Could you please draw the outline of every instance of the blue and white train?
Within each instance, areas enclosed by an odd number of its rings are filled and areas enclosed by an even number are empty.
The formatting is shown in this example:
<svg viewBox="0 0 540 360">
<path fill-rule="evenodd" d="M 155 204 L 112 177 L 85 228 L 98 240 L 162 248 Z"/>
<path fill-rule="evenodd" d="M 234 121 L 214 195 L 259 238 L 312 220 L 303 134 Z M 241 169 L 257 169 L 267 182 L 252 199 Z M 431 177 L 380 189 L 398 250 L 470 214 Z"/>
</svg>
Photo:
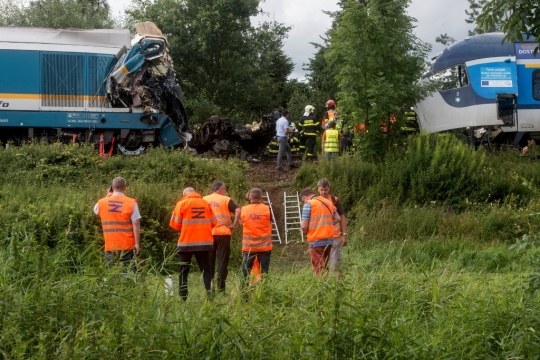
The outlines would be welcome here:
<svg viewBox="0 0 540 360">
<path fill-rule="evenodd" d="M 421 129 L 430 133 L 463 128 L 472 128 L 488 126 L 495 126 L 502 131 L 502 138 L 510 139 L 515 144 L 527 139 L 540 140 L 540 54 L 534 55 L 534 50 L 538 44 L 532 40 L 526 40 L 522 43 L 503 43 L 504 33 L 488 33 L 473 36 L 450 45 L 436 56 L 430 69 L 423 78 L 438 84 L 438 90 L 416 105 L 415 109 Z"/>
<path fill-rule="evenodd" d="M 166 40 L 160 30 L 151 23 L 137 24 L 137 34 L 133 39 L 128 30 L 71 30 L 34 28 L 0 27 L 0 140 L 22 140 L 36 138 L 46 141 L 59 140 L 101 144 L 101 150 L 116 147 L 125 154 L 139 154 L 147 145 L 160 143 L 166 146 L 177 146 L 186 143 L 186 132 L 189 128 L 180 88 L 177 84 Z"/>
</svg>

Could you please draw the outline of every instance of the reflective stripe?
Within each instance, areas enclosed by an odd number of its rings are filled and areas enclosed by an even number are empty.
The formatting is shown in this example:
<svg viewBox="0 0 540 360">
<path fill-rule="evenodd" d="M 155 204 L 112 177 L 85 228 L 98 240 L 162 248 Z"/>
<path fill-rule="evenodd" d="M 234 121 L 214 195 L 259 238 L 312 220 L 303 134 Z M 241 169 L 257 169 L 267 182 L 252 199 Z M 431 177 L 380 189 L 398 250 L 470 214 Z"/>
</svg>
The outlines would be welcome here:
<svg viewBox="0 0 540 360">
<path fill-rule="evenodd" d="M 310 223 L 308 228 L 309 230 L 318 228 L 318 227 L 331 225 L 332 227 L 333 225 L 333 221 L 321 221 L 323 222 L 318 222 L 318 223 L 313 225 Z"/>
<path fill-rule="evenodd" d="M 182 222 L 182 219 L 173 215 L 172 217 L 171 215 L 171 220 L 173 220 L 180 223 Z"/>
<path fill-rule="evenodd" d="M 182 225 L 197 224 L 210 224 L 215 220 L 214 216 L 212 219 L 190 220 L 181 220 Z"/>
<path fill-rule="evenodd" d="M 132 225 L 132 222 L 130 221 L 126 222 L 116 221 L 106 221 L 101 223 L 103 224 L 101 225 Z"/>
<path fill-rule="evenodd" d="M 271 241 L 271 235 L 267 235 L 269 236 L 259 237 L 257 237 L 243 236 L 243 240 L 256 241 L 262 241 L 270 239 Z"/>
<path fill-rule="evenodd" d="M 243 247 L 252 248 L 254 248 L 267 247 L 271 245 L 271 239 L 262 243 L 258 243 L 254 244 L 253 243 L 245 242 L 242 243 Z"/>
<path fill-rule="evenodd" d="M 213 245 L 213 241 L 209 241 L 205 242 L 185 242 L 179 243 L 179 246 L 182 247 L 189 247 L 200 246 L 209 245 Z"/>
<path fill-rule="evenodd" d="M 131 226 L 130 228 L 126 228 L 112 229 L 103 229 L 104 234 L 105 233 L 120 232 L 126 232 L 130 233 L 133 232 L 133 228 Z"/>
</svg>

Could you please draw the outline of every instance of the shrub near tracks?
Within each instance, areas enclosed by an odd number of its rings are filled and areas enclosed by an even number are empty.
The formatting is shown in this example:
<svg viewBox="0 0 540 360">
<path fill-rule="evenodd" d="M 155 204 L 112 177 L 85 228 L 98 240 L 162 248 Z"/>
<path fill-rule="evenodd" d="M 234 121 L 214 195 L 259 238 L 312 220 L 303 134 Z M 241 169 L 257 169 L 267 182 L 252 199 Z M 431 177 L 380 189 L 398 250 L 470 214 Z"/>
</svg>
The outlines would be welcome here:
<svg viewBox="0 0 540 360">
<path fill-rule="evenodd" d="M 165 248 L 174 249 L 178 233 L 169 229 L 168 223 L 176 201 L 180 198 L 184 187 L 191 186 L 203 194 L 211 192 L 210 185 L 217 177 L 228 184 L 228 192 L 241 199 L 248 188 L 244 178 L 244 163 L 237 160 L 212 160 L 193 157 L 179 150 L 169 150 L 162 148 L 150 148 L 144 155 L 135 157 L 116 156 L 106 159 L 100 159 L 93 147 L 61 144 L 44 145 L 34 143 L 20 147 L 11 147 L 0 151 L 0 231 L 2 240 L 13 231 L 21 231 L 35 238 L 38 243 L 52 247 L 65 238 L 81 248 L 91 245 L 102 249 L 103 241 L 99 218 L 93 214 L 92 208 L 99 198 L 103 197 L 113 178 L 121 175 L 127 179 L 127 195 L 138 199 L 142 215 L 141 230 L 143 257 L 163 259 Z"/>
</svg>

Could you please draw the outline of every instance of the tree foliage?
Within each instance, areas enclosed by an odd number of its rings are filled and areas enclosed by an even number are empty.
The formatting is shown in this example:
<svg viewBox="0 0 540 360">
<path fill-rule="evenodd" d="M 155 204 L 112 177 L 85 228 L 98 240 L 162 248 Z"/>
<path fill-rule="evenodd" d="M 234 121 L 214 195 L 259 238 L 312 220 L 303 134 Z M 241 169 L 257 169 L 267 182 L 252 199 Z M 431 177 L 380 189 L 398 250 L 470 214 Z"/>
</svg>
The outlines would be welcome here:
<svg viewBox="0 0 540 360">
<path fill-rule="evenodd" d="M 325 57 L 329 64 L 337 70 L 336 79 L 339 87 L 338 106 L 345 120 L 351 123 L 365 123 L 368 131 L 363 138 L 363 154 L 370 157 L 381 157 L 390 146 L 394 144 L 400 136 L 399 131 L 389 131 L 385 135 L 381 131 L 381 122 L 387 122 L 393 114 L 397 115 L 397 121 L 393 127 L 397 130 L 404 121 L 404 107 L 413 105 L 425 95 L 427 90 L 417 82 L 426 68 L 425 60 L 431 46 L 419 40 L 413 33 L 415 19 L 405 13 L 410 0 L 368 0 L 361 2 L 348 0 L 340 17 L 338 26 L 331 34 L 330 47 Z"/>
<path fill-rule="evenodd" d="M 536 0 L 491 0 L 483 7 L 482 12 L 478 17 L 477 21 L 479 26 L 484 29 L 488 29 L 492 27 L 496 24 L 502 24 L 502 30 L 505 34 L 505 40 L 512 42 L 517 41 L 521 42 L 529 36 L 534 37 L 536 41 L 540 41 L 540 3 Z"/>
<path fill-rule="evenodd" d="M 484 33 L 495 32 L 501 31 L 501 23 L 496 21 L 484 28 L 477 25 L 477 19 L 481 12 L 483 8 L 490 0 L 468 0 L 470 5 L 469 10 L 465 10 L 465 12 L 469 17 L 464 21 L 469 24 L 472 24 L 476 27 L 472 30 L 468 30 L 468 35 L 471 36 Z"/>
<path fill-rule="evenodd" d="M 266 22 L 256 27 L 251 25 L 250 18 L 260 13 L 259 0 L 158 0 L 154 1 L 138 0 L 135 9 L 129 12 L 134 21 L 153 21 L 166 35 L 171 45 L 171 53 L 185 92 L 186 103 L 192 119 L 201 121 L 216 113 L 247 120 L 256 114 L 266 113 L 275 108 L 285 105 L 284 95 L 286 91 L 287 78 L 293 69 L 293 62 L 282 51 L 283 42 L 290 28 L 276 22 Z"/>
<path fill-rule="evenodd" d="M 36 27 L 61 28 L 94 29 L 103 28 L 111 28 L 116 27 L 116 22 L 111 14 L 108 2 L 103 0 L 41 0 L 31 1 L 27 5 L 25 1 L 19 0 L 6 0 L 1 2 L 0 7 L 0 26 L 7 26 Z"/>
</svg>

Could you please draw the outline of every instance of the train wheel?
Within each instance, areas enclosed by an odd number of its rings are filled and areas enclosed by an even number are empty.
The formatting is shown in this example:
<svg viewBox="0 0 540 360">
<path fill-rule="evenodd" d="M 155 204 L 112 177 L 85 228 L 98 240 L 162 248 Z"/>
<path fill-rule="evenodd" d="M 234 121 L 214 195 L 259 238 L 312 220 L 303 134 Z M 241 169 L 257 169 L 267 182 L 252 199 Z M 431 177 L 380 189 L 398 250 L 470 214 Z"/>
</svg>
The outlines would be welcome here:
<svg viewBox="0 0 540 360">
<path fill-rule="evenodd" d="M 145 149 L 145 147 L 141 145 L 139 147 L 131 148 L 124 147 L 122 144 L 118 144 L 117 147 L 120 152 L 125 155 L 131 155 L 129 156 L 137 155 L 141 154 Z"/>
</svg>

